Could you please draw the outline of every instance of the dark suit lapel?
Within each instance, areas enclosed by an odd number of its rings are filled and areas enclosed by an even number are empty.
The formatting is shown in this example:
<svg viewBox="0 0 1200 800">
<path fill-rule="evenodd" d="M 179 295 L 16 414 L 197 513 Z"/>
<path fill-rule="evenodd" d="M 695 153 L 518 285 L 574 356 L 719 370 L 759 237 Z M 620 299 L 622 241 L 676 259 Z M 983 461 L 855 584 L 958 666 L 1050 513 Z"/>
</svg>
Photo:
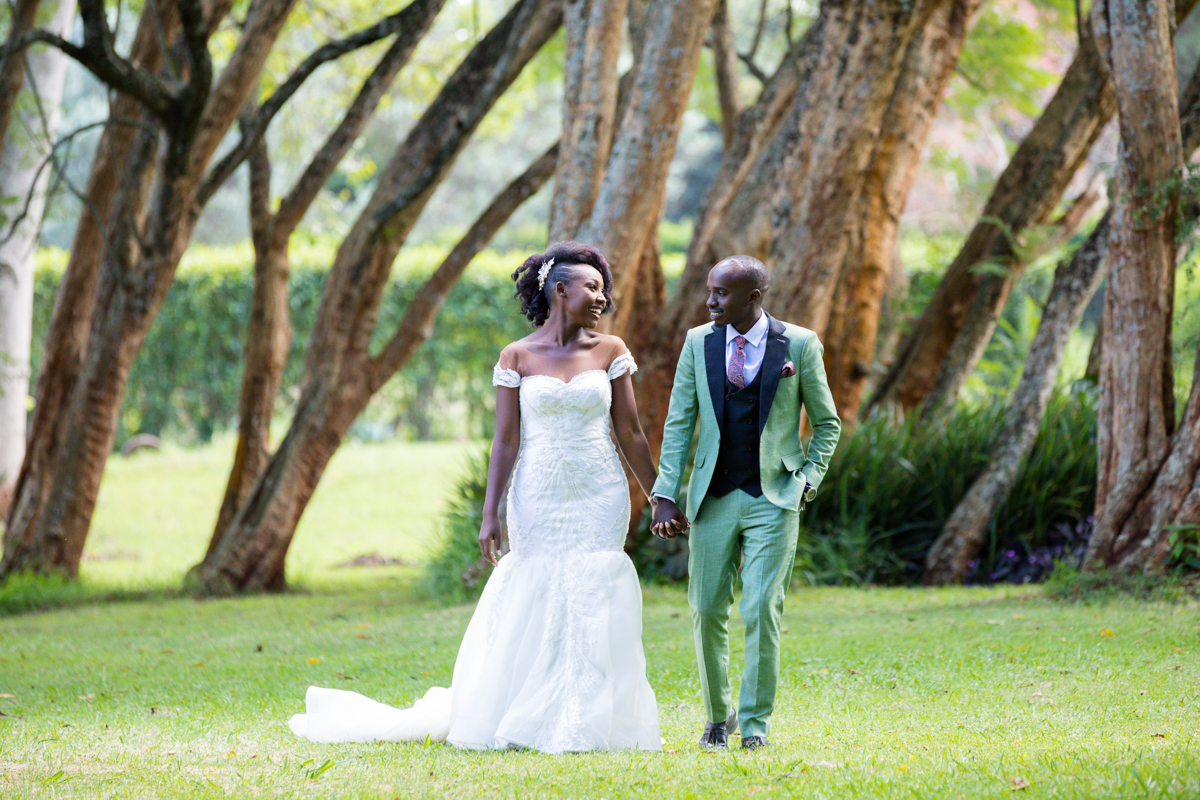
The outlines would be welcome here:
<svg viewBox="0 0 1200 800">
<path fill-rule="evenodd" d="M 723 418 L 725 367 L 725 361 L 724 354 L 726 342 L 726 335 L 723 327 L 714 326 L 714 330 L 705 337 L 704 345 L 707 379 L 718 428 L 722 425 Z"/>
<path fill-rule="evenodd" d="M 769 323 L 765 353 L 760 370 L 762 378 L 760 386 L 760 395 L 759 436 L 763 433 L 780 380 L 783 365 L 786 359 L 789 343 L 784 326 L 773 317 L 769 317 Z"/>
</svg>

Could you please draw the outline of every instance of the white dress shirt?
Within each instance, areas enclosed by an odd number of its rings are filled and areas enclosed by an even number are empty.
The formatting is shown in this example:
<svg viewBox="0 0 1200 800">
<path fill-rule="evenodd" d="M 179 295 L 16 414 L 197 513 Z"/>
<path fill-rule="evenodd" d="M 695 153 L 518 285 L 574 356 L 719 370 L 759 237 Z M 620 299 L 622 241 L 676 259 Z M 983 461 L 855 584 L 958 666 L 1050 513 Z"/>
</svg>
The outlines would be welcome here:
<svg viewBox="0 0 1200 800">
<path fill-rule="evenodd" d="M 769 326 L 768 314 L 763 312 L 756 323 L 744 334 L 739 333 L 732 325 L 725 325 L 726 338 L 725 359 L 726 375 L 728 375 L 730 363 L 737 349 L 735 337 L 742 336 L 747 340 L 743 348 L 745 359 L 743 374 L 746 386 L 750 384 L 754 379 L 761 365 L 765 354 L 767 333 Z"/>
</svg>

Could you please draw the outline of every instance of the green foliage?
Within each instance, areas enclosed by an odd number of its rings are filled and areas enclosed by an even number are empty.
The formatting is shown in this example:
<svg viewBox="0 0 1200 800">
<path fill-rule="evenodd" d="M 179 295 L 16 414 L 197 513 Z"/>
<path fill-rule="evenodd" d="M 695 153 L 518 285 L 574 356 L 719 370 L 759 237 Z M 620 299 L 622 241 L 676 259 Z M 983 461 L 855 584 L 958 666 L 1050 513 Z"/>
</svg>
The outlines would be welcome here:
<svg viewBox="0 0 1200 800">
<path fill-rule="evenodd" d="M 1057 74 L 1037 63 L 1052 46 L 1052 37 L 1064 35 L 1074 27 L 1074 4 L 1069 0 L 1052 0 L 1040 4 L 1035 25 L 1029 24 L 1007 6 L 988 5 L 981 11 L 964 44 L 957 70 L 960 79 L 951 85 L 947 101 L 963 118 L 970 118 L 981 105 L 995 109 L 1006 106 L 1025 116 L 1037 116 L 1040 112 L 1038 101 L 1042 90 L 1057 80 Z"/>
<path fill-rule="evenodd" d="M 485 447 L 467 459 L 442 517 L 442 538 L 440 546 L 427 563 L 422 587 L 425 595 L 449 603 L 460 602 L 478 597 L 490 572 L 490 567 L 480 573 L 478 579 L 464 586 L 463 575 L 466 570 L 479 562 L 481 556 L 478 538 L 482 521 L 482 512 L 485 495 L 490 447 Z"/>
<path fill-rule="evenodd" d="M 898 423 L 883 414 L 872 417 L 839 444 L 821 490 L 803 517 L 798 566 L 813 583 L 913 583 L 919 577 L 925 555 L 949 515 L 987 463 L 1006 410 L 1005 402 L 978 406 L 961 404 L 935 425 L 924 428 L 912 420 Z M 1008 499 L 998 511 L 981 558 L 990 566 L 1002 542 L 1019 541 L 1034 546 L 1043 545 L 1056 522 L 1071 522 L 1087 515 L 1093 506 L 1096 475 L 1095 435 L 1096 413 L 1094 396 L 1089 390 L 1056 394 L 1051 400 L 1030 457 Z"/>
<path fill-rule="evenodd" d="M 1170 527 L 1169 540 L 1170 552 L 1169 563 L 1179 569 L 1194 572 L 1200 571 L 1200 525 L 1192 524 L 1175 524 Z"/>
<path fill-rule="evenodd" d="M 192 441 L 209 441 L 215 432 L 236 425 L 245 333 L 253 287 L 253 254 L 248 244 L 231 247 L 191 247 L 133 366 L 122 406 L 117 443 L 140 431 Z M 399 374 L 383 388 L 351 432 L 360 438 L 377 439 L 402 431 L 420 440 L 456 435 L 491 436 L 491 369 L 502 346 L 529 331 L 528 322 L 519 315 L 509 274 L 524 255 L 484 251 L 449 295 L 435 325 L 433 335 Z M 296 399 L 304 357 L 335 245 L 328 240 L 300 241 L 292 247 L 289 292 L 293 340 L 281 387 L 281 401 L 285 407 Z M 444 251 L 435 246 L 407 247 L 396 265 L 380 309 L 373 345 L 378 348 L 385 344 L 423 280 L 441 260 Z M 63 251 L 43 251 L 39 255 L 35 286 L 33 365 L 40 365 L 57 283 L 66 260 Z"/>
</svg>

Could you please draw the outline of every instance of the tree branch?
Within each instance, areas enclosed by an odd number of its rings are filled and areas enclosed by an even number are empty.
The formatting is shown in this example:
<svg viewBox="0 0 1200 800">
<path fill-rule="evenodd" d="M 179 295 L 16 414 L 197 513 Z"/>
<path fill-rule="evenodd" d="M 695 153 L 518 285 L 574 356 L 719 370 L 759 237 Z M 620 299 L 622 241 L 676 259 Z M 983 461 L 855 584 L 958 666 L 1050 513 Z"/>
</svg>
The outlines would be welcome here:
<svg viewBox="0 0 1200 800">
<path fill-rule="evenodd" d="M 746 66 L 749 72 L 757 79 L 764 84 L 768 83 L 770 79 L 768 75 L 754 62 L 752 54 L 748 54 L 738 53 L 738 57 Z"/>
<path fill-rule="evenodd" d="M 416 0 L 403 10 L 387 17 L 372 25 L 342 39 L 323 45 L 307 57 L 259 108 L 254 117 L 244 126 L 239 142 L 209 172 L 202 182 L 197 193 L 198 203 L 203 206 L 246 158 L 263 135 L 276 114 L 320 66 L 378 41 L 404 29 L 407 21 L 406 16 L 414 6 L 425 5 L 421 0 Z"/>
<path fill-rule="evenodd" d="M 492 239 L 498 230 L 525 201 L 539 190 L 554 173 L 561 143 L 557 142 L 528 167 L 526 171 L 511 182 L 498 194 L 408 305 L 395 333 L 382 352 L 371 361 L 371 391 L 376 391 L 411 358 L 417 349 L 432 333 L 433 323 L 446 297 L 471 261 Z"/>
<path fill-rule="evenodd" d="M 328 137 L 291 189 L 283 198 L 276 216 L 277 229 L 289 233 L 297 226 L 320 191 L 360 134 L 399 71 L 408 61 L 419 42 L 423 39 L 446 0 L 415 0 L 400 13 L 407 16 L 400 20 L 401 31 L 365 81 L 336 129 Z"/>
<path fill-rule="evenodd" d="M 112 32 L 108 27 L 103 0 L 79 0 L 78 6 L 83 23 L 84 42 L 82 47 L 71 46 L 59 37 L 57 43 L 45 38 L 41 40 L 58 47 L 90 71 L 104 83 L 138 100 L 166 124 L 170 125 L 174 110 L 175 98 L 169 89 L 153 75 L 139 69 L 115 52 Z"/>
</svg>

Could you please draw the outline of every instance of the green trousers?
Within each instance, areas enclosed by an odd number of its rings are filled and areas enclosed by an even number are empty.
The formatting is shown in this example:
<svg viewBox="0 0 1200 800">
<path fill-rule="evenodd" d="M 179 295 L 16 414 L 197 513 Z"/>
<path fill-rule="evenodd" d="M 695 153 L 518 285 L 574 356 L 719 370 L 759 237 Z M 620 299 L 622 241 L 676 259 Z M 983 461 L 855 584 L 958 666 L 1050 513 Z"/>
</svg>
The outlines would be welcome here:
<svg viewBox="0 0 1200 800">
<path fill-rule="evenodd" d="M 775 700 L 779 671 L 779 636 L 784 597 L 791 576 L 798 534 L 798 512 L 782 509 L 763 497 L 754 498 L 740 489 L 721 497 L 706 496 L 696 515 L 689 538 L 689 597 L 702 691 L 708 721 L 724 722 L 731 713 L 728 625 L 735 576 L 740 563 L 743 592 L 740 609 L 745 625 L 745 660 L 738 711 L 741 736 L 766 736 Z"/>
</svg>

